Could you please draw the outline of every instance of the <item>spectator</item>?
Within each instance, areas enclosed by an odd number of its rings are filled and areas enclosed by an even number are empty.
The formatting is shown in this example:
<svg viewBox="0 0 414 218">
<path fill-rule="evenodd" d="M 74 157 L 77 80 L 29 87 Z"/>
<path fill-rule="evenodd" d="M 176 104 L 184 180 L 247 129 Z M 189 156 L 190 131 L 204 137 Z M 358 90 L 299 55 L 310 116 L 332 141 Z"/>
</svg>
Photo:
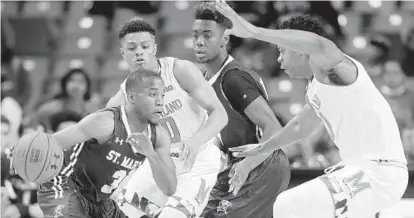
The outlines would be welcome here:
<svg viewBox="0 0 414 218">
<path fill-rule="evenodd" d="M 72 69 L 62 78 L 60 83 L 61 87 L 61 92 L 57 95 L 51 101 L 47 102 L 39 107 L 38 111 L 32 115 L 30 121 L 30 125 L 36 125 L 43 121 L 46 125 L 48 130 L 50 131 L 50 116 L 64 110 L 69 110 L 84 116 L 89 113 L 97 110 L 99 106 L 91 102 L 91 80 L 87 73 L 82 69 L 78 68 L 76 69 Z"/>
<path fill-rule="evenodd" d="M 402 41 L 405 41 L 404 46 L 404 53 L 403 57 L 401 61 L 401 65 L 404 72 L 406 76 L 410 77 L 414 77 L 414 32 L 414 28 L 412 28 L 407 35 L 406 39 Z"/>
<path fill-rule="evenodd" d="M 18 138 L 18 130 L 23 118 L 23 111 L 20 105 L 11 95 L 15 83 L 7 78 L 6 75 L 2 74 L 1 79 L 1 107 L 2 123 L 3 121 L 3 116 L 8 120 L 9 124 L 9 132 L 7 138 L 9 143 L 15 143 Z"/>
<path fill-rule="evenodd" d="M 390 51 L 389 53 L 391 43 L 390 42 L 386 37 L 379 35 L 371 37 L 371 38 L 369 42 L 369 46 L 367 49 L 371 49 L 373 53 L 369 55 L 366 66 L 367 71 L 370 76 L 374 81 L 380 79 L 383 75 L 385 71 L 385 62 L 386 64 L 388 60 L 389 62 L 390 55 Z"/>
<path fill-rule="evenodd" d="M 9 141 L 10 127 L 10 123 L 8 119 L 5 116 L 1 115 L 1 152 L 5 152 L 5 150 L 9 148 Z"/>
<path fill-rule="evenodd" d="M 62 111 L 51 116 L 50 121 L 51 126 L 51 130 L 54 132 L 56 132 L 75 124 L 81 120 L 82 118 L 82 116 L 74 112 L 70 111 Z"/>
</svg>

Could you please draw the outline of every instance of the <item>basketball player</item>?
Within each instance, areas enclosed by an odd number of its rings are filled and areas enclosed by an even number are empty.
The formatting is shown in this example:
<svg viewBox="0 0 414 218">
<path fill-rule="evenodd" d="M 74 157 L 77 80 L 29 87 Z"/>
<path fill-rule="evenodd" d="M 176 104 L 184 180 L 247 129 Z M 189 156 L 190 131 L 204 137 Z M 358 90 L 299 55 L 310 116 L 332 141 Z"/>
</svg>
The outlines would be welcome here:
<svg viewBox="0 0 414 218">
<path fill-rule="evenodd" d="M 215 10 L 214 3 L 202 3 L 195 8 L 195 20 L 192 27 L 192 32 L 195 57 L 198 63 L 203 64 L 207 71 L 205 74 L 225 108 L 229 117 L 228 125 L 221 131 L 220 135 L 223 145 L 222 149 L 229 157 L 226 168 L 219 174 L 218 180 L 211 193 L 208 204 L 203 213 L 202 217 L 269 218 L 273 215 L 273 204 L 278 194 L 286 189 L 290 178 L 289 164 L 286 156 L 282 150 L 278 150 L 270 154 L 242 159 L 233 157 L 227 149 L 268 139 L 274 131 L 280 130 L 281 126 L 269 105 L 266 91 L 261 77 L 255 72 L 243 66 L 229 55 L 226 47 L 230 36 L 224 31 L 231 28 L 231 21 Z"/>
<path fill-rule="evenodd" d="M 140 197 L 144 197 L 155 204 L 163 208 L 158 218 L 168 217 L 198 217 L 207 203 L 209 194 L 216 181 L 220 168 L 221 154 L 216 142 L 216 136 L 227 123 L 227 114 L 212 87 L 204 78 L 197 66 L 191 62 L 170 57 L 156 58 L 157 45 L 155 43 L 155 30 L 146 22 L 139 20 L 130 20 L 124 24 L 119 33 L 119 38 L 121 42 L 121 54 L 132 71 L 143 68 L 158 72 L 163 79 L 166 87 L 165 102 L 162 111 L 160 124 L 164 125 L 169 131 L 172 143 L 171 153 L 177 167 L 178 182 L 176 194 L 168 199 L 158 188 L 153 181 L 148 179 L 149 168 L 144 166 L 135 173 L 126 189 L 125 195 L 127 202 L 131 203 L 136 193 Z M 125 87 L 122 83 L 121 90 L 110 100 L 109 105 L 119 105 L 125 102 Z M 184 152 L 180 152 L 183 145 Z M 142 208 L 142 200 L 139 207 Z M 153 211 L 148 213 L 157 213 Z"/>
<path fill-rule="evenodd" d="M 326 174 L 283 193 L 278 197 L 274 205 L 274 216 L 287 218 L 294 217 L 316 217 L 320 218 L 343 217 L 373 217 L 377 212 L 394 204 L 402 197 L 408 182 L 408 173 L 400 135 L 396 122 L 389 105 L 374 85 L 363 66 L 356 60 L 346 55 L 331 41 L 323 37 L 323 27 L 319 21 L 309 16 L 303 16 L 295 17 L 283 23 L 280 30 L 272 30 L 257 28 L 242 18 L 227 5 L 221 2 L 215 7 L 233 22 L 233 34 L 240 37 L 246 37 L 258 39 L 278 45 L 281 53 L 278 60 L 285 71 L 290 77 L 295 78 L 308 79 L 309 83 L 306 95 L 308 100 L 301 113 L 294 118 L 279 132 L 263 143 L 248 145 L 231 149 L 238 156 L 246 156 L 263 155 L 285 146 L 298 142 L 313 131 L 322 122 L 339 150 L 342 162 L 326 171 Z"/>
<path fill-rule="evenodd" d="M 78 123 L 51 135 L 63 149 L 69 148 L 76 144 L 73 153 L 74 158 L 60 173 L 70 177 L 63 189 L 63 193 L 59 193 L 62 197 L 49 192 L 50 187 L 40 187 L 38 196 L 41 207 L 46 217 L 87 217 L 94 218 L 98 217 L 119 218 L 127 217 L 109 197 L 126 176 L 128 172 L 141 166 L 144 160 L 147 159 L 151 167 L 156 182 L 164 194 L 171 196 L 175 192 L 176 184 L 175 165 L 169 155 L 170 139 L 166 130 L 156 124 L 160 121 L 162 111 L 164 91 L 164 84 L 159 75 L 151 71 L 141 69 L 130 74 L 126 81 L 127 104 L 123 106 L 105 109 L 88 115 Z"/>
</svg>

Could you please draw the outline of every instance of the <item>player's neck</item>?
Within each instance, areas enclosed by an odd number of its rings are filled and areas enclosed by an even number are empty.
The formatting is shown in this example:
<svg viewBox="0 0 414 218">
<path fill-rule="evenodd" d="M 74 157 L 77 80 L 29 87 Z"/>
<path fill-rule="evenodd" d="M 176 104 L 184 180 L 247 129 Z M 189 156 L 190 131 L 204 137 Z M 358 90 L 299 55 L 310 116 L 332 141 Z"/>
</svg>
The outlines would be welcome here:
<svg viewBox="0 0 414 218">
<path fill-rule="evenodd" d="M 145 122 L 135 113 L 134 112 L 130 105 L 126 105 L 125 108 L 126 117 L 130 128 L 132 133 L 137 132 L 143 132 L 147 129 L 149 124 L 148 121 Z"/>
<path fill-rule="evenodd" d="M 207 70 L 210 75 L 213 76 L 218 72 L 223 65 L 224 63 L 227 59 L 229 55 L 227 51 L 221 51 L 219 55 L 215 58 L 211 60 L 205 64 Z"/>
</svg>

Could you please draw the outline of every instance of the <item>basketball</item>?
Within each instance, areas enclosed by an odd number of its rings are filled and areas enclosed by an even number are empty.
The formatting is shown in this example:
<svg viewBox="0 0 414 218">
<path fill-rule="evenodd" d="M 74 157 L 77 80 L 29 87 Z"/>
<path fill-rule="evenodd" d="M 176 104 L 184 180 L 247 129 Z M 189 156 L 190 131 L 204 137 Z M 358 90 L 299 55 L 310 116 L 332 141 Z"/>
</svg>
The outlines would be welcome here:
<svg viewBox="0 0 414 218">
<path fill-rule="evenodd" d="M 26 180 L 40 184 L 50 180 L 58 174 L 62 167 L 64 158 L 63 151 L 55 140 L 47 134 L 43 132 L 34 132 L 25 135 L 21 138 L 19 140 L 13 151 L 13 165 L 17 174 Z"/>
</svg>

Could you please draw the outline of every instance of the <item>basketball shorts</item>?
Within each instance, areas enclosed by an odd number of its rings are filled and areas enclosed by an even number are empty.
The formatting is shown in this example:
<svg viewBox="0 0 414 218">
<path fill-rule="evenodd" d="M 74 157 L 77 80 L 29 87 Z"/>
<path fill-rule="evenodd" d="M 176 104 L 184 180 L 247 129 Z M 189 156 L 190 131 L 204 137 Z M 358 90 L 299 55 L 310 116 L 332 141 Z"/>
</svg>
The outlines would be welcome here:
<svg viewBox="0 0 414 218">
<path fill-rule="evenodd" d="M 208 218 L 224 217 L 229 218 L 271 218 L 273 215 L 273 204 L 277 196 L 286 189 L 290 180 L 290 171 L 289 162 L 286 155 L 282 150 L 276 151 L 261 164 L 251 171 L 245 183 L 237 194 L 236 196 L 228 192 L 229 188 L 229 174 L 231 167 L 227 167 L 227 169 L 220 173 L 217 183 L 211 192 L 210 198 L 207 205 L 202 214 L 201 217 Z"/>
<path fill-rule="evenodd" d="M 162 213 L 162 208 L 171 207 L 181 211 L 189 217 L 198 217 L 207 203 L 210 192 L 217 180 L 217 176 L 220 171 L 222 153 L 218 147 L 212 141 L 201 147 L 193 167 L 190 172 L 182 172 L 177 175 L 177 189 L 175 194 L 170 197 L 165 196 L 156 184 L 153 178 L 150 166 L 147 161 L 139 168 L 125 187 L 125 195 L 130 196 L 137 195 L 145 198 L 152 203 L 149 215 L 154 215 Z M 134 207 L 140 207 L 137 202 Z"/>
<path fill-rule="evenodd" d="M 393 205 L 401 198 L 408 184 L 408 172 L 405 164 L 392 161 L 369 161 L 344 165 L 337 165 L 327 170 L 325 175 L 304 183 L 281 194 L 276 201 L 274 205 L 274 216 L 290 218 L 310 217 L 327 218 L 343 218 L 348 217 L 357 218 L 374 217 L 376 213 Z"/>
<path fill-rule="evenodd" d="M 45 218 L 82 218 L 88 217 L 85 210 L 80 201 L 76 195 L 74 189 L 69 186 L 65 180 L 65 183 L 58 186 L 54 186 L 53 182 L 47 182 L 40 185 L 38 189 L 37 194 L 38 203 L 43 213 Z"/>
<path fill-rule="evenodd" d="M 43 212 L 46 218 L 51 217 L 56 218 L 60 217 L 71 218 L 94 218 L 98 217 L 107 218 L 128 218 L 119 208 L 119 207 L 115 201 L 111 199 L 104 199 L 99 202 L 94 202 L 82 195 L 82 191 L 77 191 L 79 190 L 71 178 L 59 184 L 59 188 L 52 182 L 45 183 L 39 186 L 37 195 L 39 205 Z"/>
</svg>

